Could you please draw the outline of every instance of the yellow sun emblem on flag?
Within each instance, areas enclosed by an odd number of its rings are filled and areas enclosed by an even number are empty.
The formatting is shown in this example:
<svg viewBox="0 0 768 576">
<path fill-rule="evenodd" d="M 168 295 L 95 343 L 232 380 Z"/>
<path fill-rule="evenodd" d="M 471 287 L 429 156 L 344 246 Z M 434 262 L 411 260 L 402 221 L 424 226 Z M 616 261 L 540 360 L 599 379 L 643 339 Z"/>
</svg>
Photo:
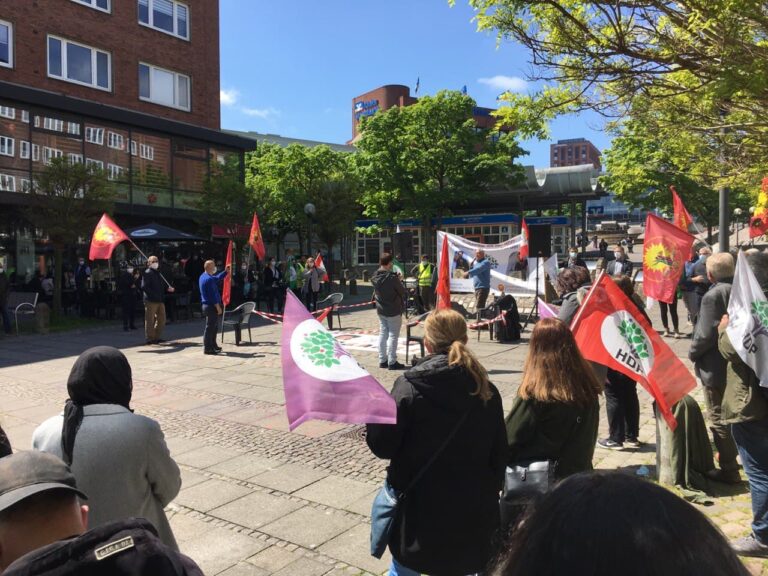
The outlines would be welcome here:
<svg viewBox="0 0 768 576">
<path fill-rule="evenodd" d="M 117 237 L 117 233 L 111 228 L 102 224 L 95 232 L 94 235 L 94 239 L 99 242 L 109 243 L 113 243 Z"/>
<path fill-rule="evenodd" d="M 646 270 L 651 271 L 658 272 L 666 275 L 676 267 L 675 251 L 662 241 L 657 241 L 649 244 L 644 253 L 644 266 Z"/>
</svg>

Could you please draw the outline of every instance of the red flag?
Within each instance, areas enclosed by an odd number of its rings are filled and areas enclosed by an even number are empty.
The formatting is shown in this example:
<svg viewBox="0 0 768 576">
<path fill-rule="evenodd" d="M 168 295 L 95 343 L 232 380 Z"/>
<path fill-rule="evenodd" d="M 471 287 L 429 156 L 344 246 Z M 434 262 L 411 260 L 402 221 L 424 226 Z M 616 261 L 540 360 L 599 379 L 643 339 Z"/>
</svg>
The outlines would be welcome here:
<svg viewBox="0 0 768 576">
<path fill-rule="evenodd" d="M 450 288 L 449 255 L 447 235 L 444 234 L 441 250 L 438 273 L 438 280 L 436 290 L 437 301 L 436 304 L 436 309 L 451 309 Z"/>
<path fill-rule="evenodd" d="M 520 249 L 519 254 L 520 259 L 523 260 L 529 257 L 529 232 L 527 224 L 523 217 L 521 226 L 522 242 Z"/>
<path fill-rule="evenodd" d="M 229 268 L 228 274 L 225 276 L 223 285 L 222 300 L 225 307 L 230 303 L 231 299 L 232 268 L 232 262 L 233 244 L 232 240 L 229 240 L 225 266 Z"/>
<path fill-rule="evenodd" d="M 755 208 L 755 210 L 750 220 L 750 238 L 758 237 L 768 233 L 768 178 L 763 178 L 762 185 Z"/>
<path fill-rule="evenodd" d="M 123 241 L 130 240 L 129 236 L 117 226 L 109 216 L 105 212 L 99 221 L 94 230 L 91 242 L 89 254 L 89 260 L 102 259 L 109 259 L 115 247 Z"/>
<path fill-rule="evenodd" d="M 587 296 L 571 327 L 578 345 L 584 357 L 618 371 L 638 381 L 653 396 L 670 429 L 674 430 L 677 424 L 670 409 L 697 385 L 691 373 L 652 327 L 635 305 L 607 275 L 603 274 Z"/>
<path fill-rule="evenodd" d="M 315 267 L 325 269 L 322 256 L 320 252 L 319 251 L 315 260 Z M 329 277 L 326 271 L 322 279 L 322 281 L 327 282 L 329 281 Z"/>
<path fill-rule="evenodd" d="M 266 252 L 261 232 L 257 214 L 254 212 L 251 229 L 248 242 L 257 256 L 259 260 L 264 260 Z"/>
<path fill-rule="evenodd" d="M 676 191 L 675 186 L 670 186 L 673 198 L 673 205 L 674 211 L 673 220 L 673 224 L 685 232 L 688 232 L 690 226 L 693 222 L 693 220 Z"/>
<path fill-rule="evenodd" d="M 691 235 L 675 226 L 649 213 L 646 220 L 645 235 L 643 250 L 643 290 L 645 295 L 661 302 L 672 303 L 676 297 L 677 286 L 684 269 L 684 263 L 689 257 L 694 239 Z"/>
</svg>

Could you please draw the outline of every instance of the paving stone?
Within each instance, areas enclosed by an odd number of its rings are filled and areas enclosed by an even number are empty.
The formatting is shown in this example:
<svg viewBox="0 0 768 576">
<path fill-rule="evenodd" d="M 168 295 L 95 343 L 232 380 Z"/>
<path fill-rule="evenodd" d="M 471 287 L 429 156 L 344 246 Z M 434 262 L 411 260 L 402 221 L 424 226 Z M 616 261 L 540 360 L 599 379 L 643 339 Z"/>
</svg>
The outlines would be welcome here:
<svg viewBox="0 0 768 576">
<path fill-rule="evenodd" d="M 300 558 L 274 574 L 274 576 L 321 576 L 331 570 L 332 566 L 327 565 L 308 558 Z"/>
<path fill-rule="evenodd" d="M 278 571 L 302 557 L 301 552 L 290 551 L 283 547 L 273 545 L 247 559 L 248 562 L 264 569 L 271 573 Z"/>
<path fill-rule="evenodd" d="M 250 489 L 246 487 L 231 483 L 212 479 L 182 490 L 174 501 L 177 504 L 185 506 L 199 511 L 206 512 L 239 498 L 249 493 Z"/>
<path fill-rule="evenodd" d="M 189 488 L 196 485 L 206 481 L 210 479 L 210 478 L 198 472 L 184 468 L 181 468 L 182 489 Z"/>
<path fill-rule="evenodd" d="M 271 573 L 263 569 L 248 563 L 240 563 L 220 573 L 221 576 L 267 576 Z"/>
<path fill-rule="evenodd" d="M 261 457 L 251 454 L 244 454 L 209 467 L 205 470 L 219 474 L 242 480 L 246 480 L 264 472 L 278 468 L 285 463 L 277 460 Z"/>
<path fill-rule="evenodd" d="M 211 510 L 209 514 L 236 524 L 254 529 L 258 529 L 302 507 L 302 503 L 278 495 L 265 492 L 253 492 L 245 496 L 220 507 Z"/>
<path fill-rule="evenodd" d="M 172 455 L 175 459 L 182 454 L 204 446 L 203 440 L 190 438 L 170 436 L 166 436 L 165 439 L 167 445 Z"/>
<path fill-rule="evenodd" d="M 298 544 L 308 548 L 313 548 L 317 547 L 353 526 L 357 522 L 353 519 L 314 508 L 306 506 L 262 528 L 263 532 L 284 540 Z"/>
<path fill-rule="evenodd" d="M 238 456 L 242 453 L 231 450 L 222 448 L 218 446 L 200 446 L 202 447 L 185 452 L 177 457 L 176 461 L 181 464 L 185 464 L 192 467 L 202 469 L 206 468 L 233 458 Z"/>
<path fill-rule="evenodd" d="M 266 543 L 242 534 L 237 533 L 225 528 L 212 526 L 209 531 L 179 546 L 181 551 L 192 558 L 200 567 L 206 576 L 214 576 L 238 564 L 242 559 L 253 555 L 266 547 Z"/>
<path fill-rule="evenodd" d="M 380 574 L 386 571 L 391 562 L 391 556 L 388 549 L 382 559 L 377 559 L 370 554 L 370 525 L 366 523 L 357 525 L 322 545 L 318 550 L 322 553 L 356 567 L 376 574 Z"/>
<path fill-rule="evenodd" d="M 280 467 L 255 476 L 249 480 L 256 484 L 277 490 L 288 493 L 294 492 L 327 476 L 326 473 L 304 466 L 297 464 L 286 464 Z"/>
<path fill-rule="evenodd" d="M 343 477 L 330 475 L 294 493 L 295 496 L 336 508 L 342 508 L 365 496 L 370 496 L 370 500 L 374 499 L 372 494 L 378 490 L 369 484 L 360 482 Z"/>
<path fill-rule="evenodd" d="M 175 513 L 172 511 L 168 513 L 168 519 L 175 537 L 180 544 L 198 537 L 211 530 L 211 524 L 183 513 Z"/>
</svg>

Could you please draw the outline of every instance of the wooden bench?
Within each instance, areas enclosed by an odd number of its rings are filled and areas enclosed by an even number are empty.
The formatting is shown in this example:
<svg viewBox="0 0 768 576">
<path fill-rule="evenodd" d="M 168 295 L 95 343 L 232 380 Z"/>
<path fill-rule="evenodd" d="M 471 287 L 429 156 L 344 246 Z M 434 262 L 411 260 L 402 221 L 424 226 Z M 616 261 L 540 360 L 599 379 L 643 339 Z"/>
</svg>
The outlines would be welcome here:
<svg viewBox="0 0 768 576">
<path fill-rule="evenodd" d="M 36 308 L 39 294 L 36 292 L 10 292 L 8 298 L 6 306 L 14 315 L 17 336 L 19 333 L 19 316 L 23 317 L 33 317 L 36 313 Z"/>
</svg>

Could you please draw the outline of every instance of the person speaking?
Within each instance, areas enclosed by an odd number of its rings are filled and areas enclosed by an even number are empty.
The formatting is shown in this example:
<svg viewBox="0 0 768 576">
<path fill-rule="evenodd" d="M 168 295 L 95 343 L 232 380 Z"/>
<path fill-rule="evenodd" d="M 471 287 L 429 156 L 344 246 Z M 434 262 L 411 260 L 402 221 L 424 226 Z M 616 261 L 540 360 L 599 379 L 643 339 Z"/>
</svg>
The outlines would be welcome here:
<svg viewBox="0 0 768 576">
<path fill-rule="evenodd" d="M 230 266 L 227 266 L 223 272 L 217 274 L 216 263 L 212 260 L 207 260 L 204 265 L 204 271 L 199 278 L 199 287 L 201 296 L 202 308 L 202 313 L 205 318 L 204 341 L 204 354 L 209 355 L 214 355 L 220 352 L 221 348 L 217 346 L 215 342 L 218 324 L 218 317 L 223 314 L 223 305 L 221 295 L 219 289 L 219 281 L 223 280 L 230 271 Z"/>
</svg>

